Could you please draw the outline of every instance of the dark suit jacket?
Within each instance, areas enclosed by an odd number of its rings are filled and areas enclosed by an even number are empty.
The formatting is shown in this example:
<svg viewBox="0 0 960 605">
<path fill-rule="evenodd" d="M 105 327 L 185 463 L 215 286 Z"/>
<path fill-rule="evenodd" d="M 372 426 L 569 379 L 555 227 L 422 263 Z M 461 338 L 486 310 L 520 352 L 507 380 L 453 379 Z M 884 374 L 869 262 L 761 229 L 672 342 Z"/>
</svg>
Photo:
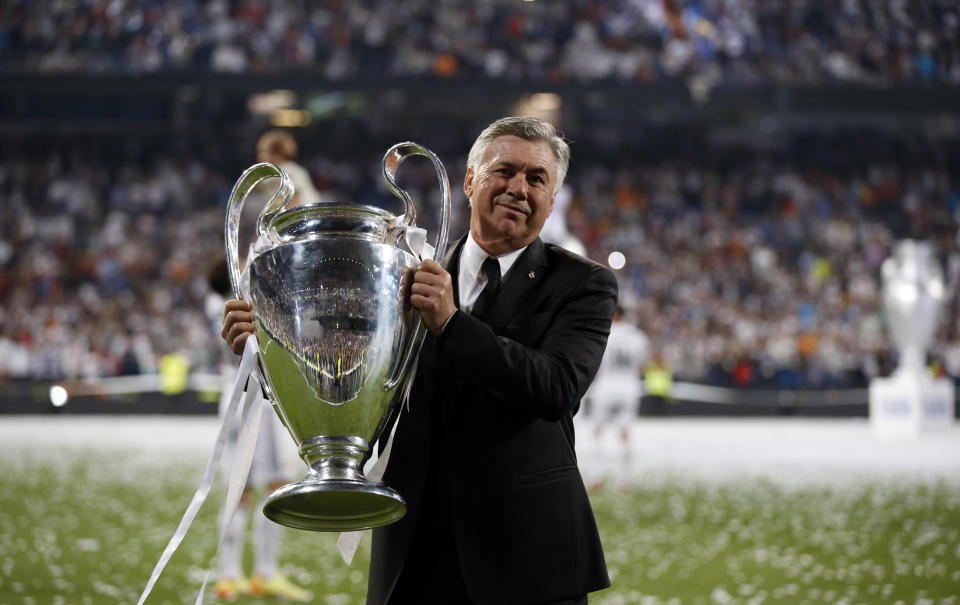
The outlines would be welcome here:
<svg viewBox="0 0 960 605">
<path fill-rule="evenodd" d="M 407 515 L 395 524 L 375 530 L 367 604 L 384 604 L 401 571 L 420 516 L 446 515 L 453 528 L 466 587 L 475 603 L 503 605 L 575 597 L 610 586 L 595 520 L 577 465 L 572 418 L 601 361 L 617 298 L 617 284 L 611 270 L 537 239 L 518 259 L 507 276 L 486 323 L 458 310 L 438 339 L 428 334 L 422 351 L 408 411 L 401 412 L 385 481 L 407 500 Z M 444 264 L 455 280 L 462 238 L 447 256 Z M 432 478 L 429 498 L 423 498 L 429 468 Z"/>
</svg>

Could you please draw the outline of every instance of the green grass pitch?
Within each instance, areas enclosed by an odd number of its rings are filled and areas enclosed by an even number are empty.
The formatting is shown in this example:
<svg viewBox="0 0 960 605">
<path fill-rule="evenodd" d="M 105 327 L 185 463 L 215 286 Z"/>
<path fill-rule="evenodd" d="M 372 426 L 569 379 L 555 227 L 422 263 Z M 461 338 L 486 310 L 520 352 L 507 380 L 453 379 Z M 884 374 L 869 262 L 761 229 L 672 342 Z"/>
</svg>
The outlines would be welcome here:
<svg viewBox="0 0 960 605">
<path fill-rule="evenodd" d="M 799 484 L 759 479 L 698 479 L 665 476 L 651 477 L 628 489 L 609 488 L 591 494 L 614 586 L 591 596 L 591 603 L 690 604 L 948 604 L 960 602 L 960 483 L 903 478 L 834 480 Z M 59 452 L 57 464 L 49 456 L 3 455 L 0 482 L 0 605 L 135 604 L 152 569 L 185 510 L 203 469 L 195 460 L 163 459 L 82 450 Z M 335 548 L 336 535 L 285 530 L 280 565 L 294 581 L 314 591 L 314 603 L 344 605 L 364 602 L 370 539 L 365 537 L 352 567 L 345 567 Z M 147 603 L 176 605 L 193 603 L 215 547 L 217 513 L 224 494 L 215 489 Z M 239 604 L 271 602 L 251 598 L 234 601 Z M 204 602 L 218 602 L 211 592 Z"/>
</svg>

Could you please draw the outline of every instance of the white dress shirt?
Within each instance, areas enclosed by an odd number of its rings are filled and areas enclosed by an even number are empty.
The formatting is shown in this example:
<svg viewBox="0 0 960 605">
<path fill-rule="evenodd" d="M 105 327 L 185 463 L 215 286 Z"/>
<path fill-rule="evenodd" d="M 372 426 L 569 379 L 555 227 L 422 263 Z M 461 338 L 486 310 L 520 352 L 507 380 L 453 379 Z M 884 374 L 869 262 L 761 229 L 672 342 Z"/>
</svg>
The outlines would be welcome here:
<svg viewBox="0 0 960 605">
<path fill-rule="evenodd" d="M 464 244 L 459 261 L 458 286 L 460 309 L 471 312 L 476 301 L 487 282 L 487 277 L 481 270 L 482 264 L 489 255 L 478 245 L 470 233 Z M 510 269 L 525 249 L 525 247 L 496 257 L 500 265 L 501 281 L 505 279 Z"/>
</svg>

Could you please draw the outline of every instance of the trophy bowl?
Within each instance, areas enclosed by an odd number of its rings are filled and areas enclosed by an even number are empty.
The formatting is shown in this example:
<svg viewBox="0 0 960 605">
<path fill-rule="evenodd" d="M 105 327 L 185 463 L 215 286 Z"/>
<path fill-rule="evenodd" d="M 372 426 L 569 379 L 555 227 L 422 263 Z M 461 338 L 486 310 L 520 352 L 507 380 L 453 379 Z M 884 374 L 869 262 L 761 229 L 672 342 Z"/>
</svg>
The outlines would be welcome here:
<svg viewBox="0 0 960 605">
<path fill-rule="evenodd" d="M 384 158 L 384 177 L 392 192 L 407 204 L 402 217 L 371 206 L 330 202 L 286 207 L 292 197 L 292 185 L 280 169 L 270 164 L 253 165 L 237 182 L 228 207 L 227 234 L 228 261 L 236 295 L 242 294 L 236 243 L 240 207 L 250 190 L 263 178 L 280 177 L 281 187 L 261 212 L 256 233 L 267 242 L 249 263 L 249 299 L 253 307 L 259 350 L 259 366 L 270 401 L 299 449 L 299 454 L 309 468 L 305 477 L 270 494 L 262 510 L 269 519 L 293 528 L 321 531 L 350 531 L 381 526 L 399 520 L 407 510 L 403 498 L 390 487 L 364 477 L 363 467 L 404 395 L 425 332 L 418 313 L 408 305 L 408 286 L 419 260 L 405 244 L 404 234 L 415 218 L 411 198 L 394 183 L 395 170 L 406 157 L 423 154 L 434 162 L 443 192 L 443 208 L 436 248 L 439 254 L 445 246 L 450 191 L 442 165 L 433 153 L 411 142 L 392 147 Z"/>
</svg>

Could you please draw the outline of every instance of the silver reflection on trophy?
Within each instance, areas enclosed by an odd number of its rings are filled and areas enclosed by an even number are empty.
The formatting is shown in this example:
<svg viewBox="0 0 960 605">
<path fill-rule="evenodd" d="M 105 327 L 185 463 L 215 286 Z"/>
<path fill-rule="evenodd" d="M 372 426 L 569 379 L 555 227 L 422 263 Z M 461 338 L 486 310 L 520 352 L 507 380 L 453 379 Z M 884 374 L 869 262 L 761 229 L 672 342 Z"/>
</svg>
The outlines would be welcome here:
<svg viewBox="0 0 960 605">
<path fill-rule="evenodd" d="M 891 257 L 885 260 L 881 269 L 883 281 L 883 303 L 891 337 L 899 352 L 900 360 L 898 371 L 921 371 L 925 365 L 926 353 L 935 336 L 941 307 L 945 296 L 943 271 L 934 255 L 930 242 L 907 239 L 897 244 Z"/>
<path fill-rule="evenodd" d="M 263 513 L 274 521 L 295 528 L 324 531 L 348 531 L 381 526 L 398 520 L 405 514 L 405 502 L 393 489 L 363 477 L 362 468 L 404 392 L 425 333 L 418 313 L 406 304 L 408 282 L 419 261 L 405 245 L 404 228 L 415 223 L 415 210 L 409 195 L 395 184 L 396 169 L 408 156 L 423 155 L 433 162 L 441 186 L 442 204 L 435 254 L 442 255 L 446 245 L 451 194 L 446 173 L 438 158 L 424 147 L 409 142 L 395 145 L 384 156 L 382 170 L 388 187 L 406 206 L 402 217 L 371 206 L 326 202 L 288 207 L 294 192 L 288 178 L 277 166 L 265 163 L 250 167 L 236 183 L 227 208 L 226 242 L 229 267 L 235 295 L 239 297 L 240 276 L 237 243 L 241 210 L 248 193 L 265 178 L 280 178 L 280 188 L 259 214 L 257 234 L 268 246 L 250 265 L 250 296 L 254 311 L 261 366 L 272 403 L 299 448 L 299 453 L 308 466 L 307 476 L 270 494 Z"/>
</svg>

